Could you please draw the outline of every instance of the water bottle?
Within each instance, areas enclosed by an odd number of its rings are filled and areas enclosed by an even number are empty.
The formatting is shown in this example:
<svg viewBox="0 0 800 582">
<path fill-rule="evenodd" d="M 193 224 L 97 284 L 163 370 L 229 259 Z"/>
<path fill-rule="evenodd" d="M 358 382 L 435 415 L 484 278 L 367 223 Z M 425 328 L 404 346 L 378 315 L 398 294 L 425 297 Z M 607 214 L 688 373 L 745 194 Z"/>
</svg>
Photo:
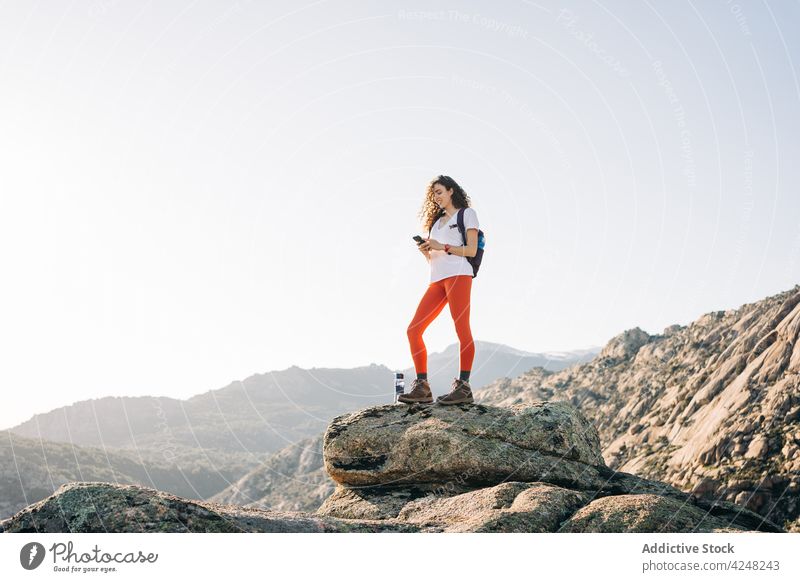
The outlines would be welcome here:
<svg viewBox="0 0 800 582">
<path fill-rule="evenodd" d="M 401 372 L 395 372 L 395 398 L 394 402 L 397 403 L 399 395 L 404 394 L 404 390 L 405 386 L 404 381 L 404 374 Z"/>
</svg>

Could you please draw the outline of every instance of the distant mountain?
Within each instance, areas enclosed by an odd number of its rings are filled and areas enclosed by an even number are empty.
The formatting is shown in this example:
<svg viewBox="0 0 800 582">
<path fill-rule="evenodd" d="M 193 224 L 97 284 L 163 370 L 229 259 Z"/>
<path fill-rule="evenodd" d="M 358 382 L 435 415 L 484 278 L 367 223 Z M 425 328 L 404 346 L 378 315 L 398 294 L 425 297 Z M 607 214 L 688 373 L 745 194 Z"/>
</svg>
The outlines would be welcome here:
<svg viewBox="0 0 800 582">
<path fill-rule="evenodd" d="M 386 367 L 374 365 L 354 369 L 314 368 L 307 370 L 294 366 L 284 370 L 252 375 L 244 380 L 182 400 L 163 397 L 107 397 L 82 401 L 35 416 L 10 430 L 19 435 L 87 446 L 101 446 L 126 449 L 180 447 L 223 452 L 254 453 L 273 453 L 294 442 L 321 432 L 332 417 L 351 409 L 389 402 L 393 400 L 393 375 Z"/>
<path fill-rule="evenodd" d="M 40 414 L 10 429 L 18 435 L 85 446 L 99 446 L 128 449 L 176 447 L 244 453 L 272 453 L 300 440 L 319 435 L 333 416 L 358 408 L 392 402 L 394 397 L 394 372 L 381 364 L 355 368 L 312 368 L 308 370 L 293 366 L 284 370 L 253 375 L 241 381 L 182 400 L 168 397 L 142 396 L 135 397 L 115 396 L 81 401 Z M 569 361 L 580 362 L 590 357 L 591 352 L 583 351 L 550 357 L 543 354 L 531 354 L 498 344 L 476 341 L 476 358 L 471 383 L 475 389 L 504 376 L 515 375 L 536 365 L 546 365 L 555 370 L 562 369 Z M 443 352 L 429 354 L 429 376 L 439 392 L 447 392 L 458 367 L 458 343 Z M 412 371 L 406 370 L 409 379 L 415 377 Z"/>
<path fill-rule="evenodd" d="M 539 400 L 566 400 L 577 406 L 598 429 L 604 457 L 609 467 L 665 482 L 709 499 L 726 500 L 744 506 L 792 530 L 800 531 L 800 286 L 735 309 L 707 313 L 688 326 L 673 325 L 653 336 L 636 327 L 611 339 L 592 362 L 554 373 L 538 367 L 516 378 L 499 380 L 482 390 L 480 403 L 503 406 L 530 404 Z"/>
<path fill-rule="evenodd" d="M 26 506 L 51 495 L 63 484 L 78 481 L 101 481 L 122 484 L 137 484 L 151 487 L 191 499 L 203 499 L 225 487 L 265 459 L 264 455 L 199 451 L 195 449 L 125 450 L 84 447 L 23 437 L 4 430 L 0 436 L 0 520 Z"/>
<path fill-rule="evenodd" d="M 586 349 L 562 352 L 535 353 L 522 351 L 506 345 L 475 340 L 475 356 L 470 377 L 470 384 L 474 390 L 479 390 L 486 385 L 504 377 L 513 378 L 535 367 L 539 366 L 551 371 L 560 371 L 573 365 L 588 362 L 599 353 L 601 346 Z M 459 353 L 460 347 L 457 342 L 449 345 L 443 352 L 428 353 L 428 377 L 435 395 L 449 391 L 453 379 L 459 375 L 460 358 Z M 406 380 L 413 380 L 416 376 L 413 366 L 403 370 Z"/>
</svg>

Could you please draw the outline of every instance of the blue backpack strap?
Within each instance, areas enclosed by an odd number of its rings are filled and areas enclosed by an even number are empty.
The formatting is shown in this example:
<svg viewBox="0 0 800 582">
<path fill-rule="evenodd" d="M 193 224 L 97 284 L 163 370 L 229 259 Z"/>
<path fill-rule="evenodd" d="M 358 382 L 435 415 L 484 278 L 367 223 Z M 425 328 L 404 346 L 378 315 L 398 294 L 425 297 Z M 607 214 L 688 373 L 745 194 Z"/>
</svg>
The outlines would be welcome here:
<svg viewBox="0 0 800 582">
<path fill-rule="evenodd" d="M 458 227 L 461 234 L 464 242 L 464 246 L 468 245 L 467 244 L 465 232 L 464 218 L 463 215 L 466 208 L 461 208 L 458 210 L 457 221 Z"/>
</svg>

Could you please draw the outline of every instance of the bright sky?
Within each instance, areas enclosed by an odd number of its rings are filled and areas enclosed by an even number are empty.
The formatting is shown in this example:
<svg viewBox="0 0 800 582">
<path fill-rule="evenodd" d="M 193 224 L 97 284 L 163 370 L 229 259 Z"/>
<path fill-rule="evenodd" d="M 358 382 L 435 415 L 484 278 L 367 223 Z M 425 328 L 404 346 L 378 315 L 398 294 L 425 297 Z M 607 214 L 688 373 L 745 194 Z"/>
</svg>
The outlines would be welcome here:
<svg viewBox="0 0 800 582">
<path fill-rule="evenodd" d="M 113 395 L 190 396 L 254 374 L 289 367 L 411 366 L 406 328 L 429 281 L 428 265 L 410 238 L 421 231 L 417 217 L 428 180 L 443 172 L 466 188 L 486 235 L 485 259 L 473 287 L 471 320 L 474 338 L 536 352 L 597 346 L 634 325 L 656 334 L 672 323 L 686 324 L 708 311 L 732 308 L 793 287 L 800 267 L 800 198 L 798 194 L 800 108 L 798 72 L 800 4 L 787 2 L 466 2 L 377 3 L 373 2 L 132 1 L 32 2 L 18 0 L 0 6 L 0 262 L 5 282 L 0 288 L 1 428 L 80 399 Z M 424 336 L 431 352 L 458 340 L 446 309 Z"/>
</svg>

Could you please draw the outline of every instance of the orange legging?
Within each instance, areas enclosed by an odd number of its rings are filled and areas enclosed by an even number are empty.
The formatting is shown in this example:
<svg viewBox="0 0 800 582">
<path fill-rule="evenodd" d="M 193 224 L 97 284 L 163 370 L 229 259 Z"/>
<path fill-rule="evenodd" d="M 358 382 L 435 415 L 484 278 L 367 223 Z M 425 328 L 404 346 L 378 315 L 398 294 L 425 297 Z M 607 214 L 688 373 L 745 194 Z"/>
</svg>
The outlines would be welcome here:
<svg viewBox="0 0 800 582">
<path fill-rule="evenodd" d="M 474 345 L 469 322 L 471 285 L 473 277 L 469 275 L 458 275 L 449 277 L 430 283 L 419 304 L 413 319 L 408 327 L 407 332 L 416 373 L 427 373 L 427 352 L 422 336 L 427 327 L 439 314 L 447 303 L 449 305 L 460 344 L 460 370 L 470 371 L 474 357 Z"/>
</svg>

